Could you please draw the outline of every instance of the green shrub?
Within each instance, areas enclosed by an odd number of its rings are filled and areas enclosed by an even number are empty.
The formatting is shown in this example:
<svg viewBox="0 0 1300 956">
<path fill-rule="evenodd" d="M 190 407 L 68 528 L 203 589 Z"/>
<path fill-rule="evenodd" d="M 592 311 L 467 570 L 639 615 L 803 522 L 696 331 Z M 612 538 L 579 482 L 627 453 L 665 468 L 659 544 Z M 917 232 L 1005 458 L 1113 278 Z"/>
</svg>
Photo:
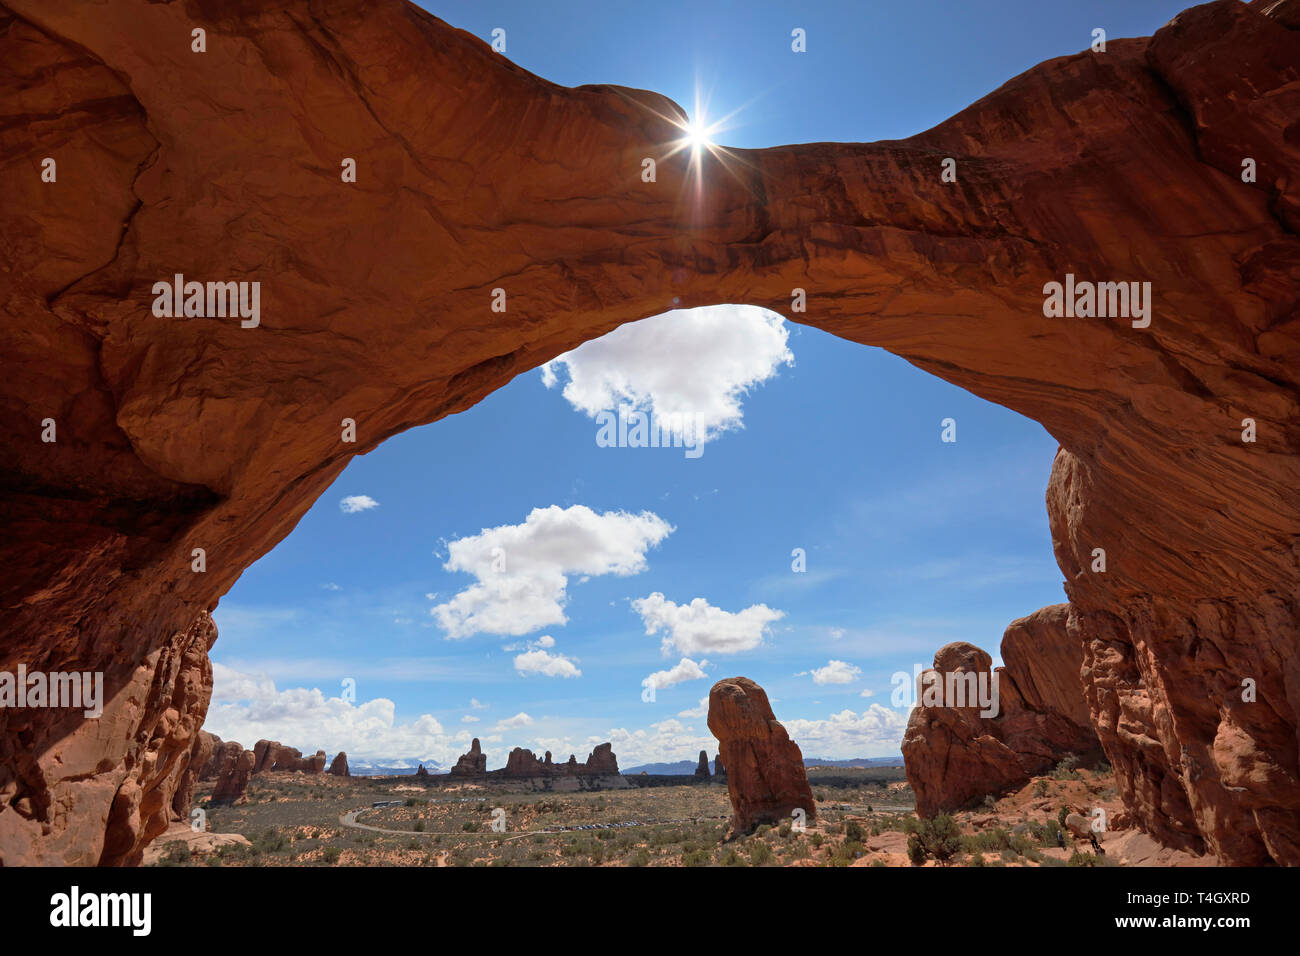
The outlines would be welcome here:
<svg viewBox="0 0 1300 956">
<path fill-rule="evenodd" d="M 914 865 L 923 865 L 926 860 L 927 856 L 926 852 L 917 833 L 910 833 L 908 836 L 907 853 L 910 860 Z"/>
<path fill-rule="evenodd" d="M 183 841 L 174 843 L 166 853 L 159 859 L 159 866 L 174 866 L 183 865 L 191 861 L 192 854 L 189 845 Z"/>
<path fill-rule="evenodd" d="M 927 858 L 932 858 L 942 865 L 947 865 L 955 854 L 963 850 L 963 839 L 956 821 L 948 814 L 940 814 L 928 819 L 909 819 L 905 825 L 905 830 L 909 835 L 909 856 L 914 863 L 918 862 L 915 854 L 920 853 L 920 863 Z"/>
</svg>

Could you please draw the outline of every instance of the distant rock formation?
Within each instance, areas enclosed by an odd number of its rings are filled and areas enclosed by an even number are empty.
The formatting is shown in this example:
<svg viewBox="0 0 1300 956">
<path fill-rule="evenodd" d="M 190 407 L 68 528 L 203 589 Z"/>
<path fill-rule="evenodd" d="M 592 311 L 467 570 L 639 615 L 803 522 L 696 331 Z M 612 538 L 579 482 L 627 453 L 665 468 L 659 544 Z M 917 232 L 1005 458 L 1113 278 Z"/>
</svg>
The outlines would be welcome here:
<svg viewBox="0 0 1300 956">
<path fill-rule="evenodd" d="M 709 765 L 706 750 L 699 751 L 698 765 L 694 772 L 694 776 L 708 779 L 710 776 Z"/>
<path fill-rule="evenodd" d="M 791 819 L 795 811 L 802 810 L 804 820 L 813 820 L 816 815 L 816 805 L 807 778 L 800 749 L 776 719 L 764 689 L 744 676 L 720 680 L 710 691 L 707 726 L 720 743 L 719 754 L 728 769 L 727 784 L 733 811 L 730 835 L 747 833 L 760 823 L 776 824 Z"/>
<path fill-rule="evenodd" d="M 245 796 L 250 779 L 254 771 L 255 759 L 254 753 L 246 750 L 238 742 L 230 741 L 221 744 L 214 753 L 217 768 L 216 773 L 216 783 L 211 799 L 211 804 L 229 804 L 242 800 Z"/>
<path fill-rule="evenodd" d="M 326 765 L 326 756 L 324 750 L 318 750 L 313 756 L 305 757 L 295 748 L 282 745 L 278 742 L 263 740 L 258 741 L 254 749 L 254 774 L 271 771 L 286 772 L 323 773 Z"/>
<path fill-rule="evenodd" d="M 418 778 L 426 778 L 430 775 L 422 763 L 420 763 L 416 772 L 414 776 Z"/>
<path fill-rule="evenodd" d="M 619 773 L 616 757 L 612 750 L 612 744 L 607 742 L 599 745 L 592 751 L 585 763 L 579 763 L 572 754 L 566 763 L 557 767 L 552 762 L 551 752 L 546 752 L 544 760 L 539 760 L 530 749 L 514 748 L 508 756 L 503 775 L 513 777 L 539 777 L 560 775 L 571 776 L 599 776 Z"/>
<path fill-rule="evenodd" d="M 486 773 L 486 757 L 482 752 L 479 739 L 474 737 L 469 751 L 461 756 L 451 769 L 450 774 L 457 777 L 480 776 Z"/>
<path fill-rule="evenodd" d="M 717 777 L 725 776 L 726 772 L 721 753 L 719 753 L 715 756 L 714 765 L 714 776 Z"/>
<path fill-rule="evenodd" d="M 585 765 L 585 774 L 590 775 L 597 775 L 618 774 L 619 772 L 616 756 L 612 750 L 612 743 L 606 742 L 600 744 L 590 753 Z"/>
<path fill-rule="evenodd" d="M 962 683 L 983 683 L 991 690 L 992 675 L 997 675 L 997 715 L 983 717 L 979 702 L 941 699 L 946 703 L 971 703 L 975 706 L 927 706 L 925 693 L 912 711 L 902 745 L 907 777 L 917 797 L 917 811 L 922 817 L 971 806 L 989 795 L 997 796 L 1024 786 L 1034 776 L 1048 771 L 1067 756 L 1091 757 L 1100 753 L 1100 742 L 1090 723 L 1080 675 L 1084 652 L 1080 641 L 1066 633 L 1069 604 L 1049 606 L 1012 623 L 1005 632 L 1001 651 L 1005 666 L 992 670 L 990 654 L 971 644 L 959 641 L 941 648 L 935 655 L 934 668 L 922 675 L 922 684 L 934 679 L 936 690 L 958 690 Z"/>
<path fill-rule="evenodd" d="M 538 776 L 551 772 L 544 762 L 537 759 L 531 750 L 515 748 L 508 755 L 505 770 L 505 776 Z"/>
<path fill-rule="evenodd" d="M 350 776 L 346 752 L 340 751 L 331 763 L 327 772 L 332 775 L 346 777 Z"/>
</svg>

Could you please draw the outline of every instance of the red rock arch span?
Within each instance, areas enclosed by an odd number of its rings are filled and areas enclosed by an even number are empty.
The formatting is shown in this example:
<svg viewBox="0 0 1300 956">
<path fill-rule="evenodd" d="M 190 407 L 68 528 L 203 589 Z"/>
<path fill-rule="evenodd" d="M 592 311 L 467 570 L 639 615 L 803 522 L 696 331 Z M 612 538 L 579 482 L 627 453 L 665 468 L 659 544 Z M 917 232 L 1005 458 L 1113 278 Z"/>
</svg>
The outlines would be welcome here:
<svg viewBox="0 0 1300 956">
<path fill-rule="evenodd" d="M 95 725 L 50 711 L 0 711 L 0 852 L 6 862 L 133 862 L 165 818 L 210 692 L 208 612 L 249 563 L 281 540 L 351 458 L 399 431 L 468 407 L 512 377 L 619 325 L 672 307 L 743 301 L 787 313 L 793 288 L 808 291 L 807 324 L 874 346 L 1043 423 L 1061 444 L 1046 498 L 1071 605 L 1070 628 L 1086 646 L 1082 685 L 1129 808 L 1160 839 L 1239 863 L 1300 862 L 1298 571 L 1300 447 L 1300 241 L 1300 13 L 1295 2 L 1216 2 L 1187 11 L 1154 36 L 1040 64 L 935 129 L 903 141 L 737 150 L 732 171 L 711 164 L 697 203 L 683 154 L 659 162 L 656 184 L 643 183 L 640 164 L 678 137 L 666 99 L 636 90 L 555 87 L 401 0 L 80 4 L 67 0 L 2 0 L 0 17 L 5 119 L 0 124 L 0 274 L 4 537 L 0 544 L 0 668 L 103 669 L 112 699 Z M 1069 273 L 1092 281 L 1151 281 L 1155 315 L 1146 330 L 1119 319 L 1044 319 L 1042 286 Z M 153 317 L 151 286 L 179 272 L 192 279 L 261 281 L 262 323 Z M 357 421 L 357 444 L 340 443 L 341 419 Z M 57 158 L 57 182 L 40 181 L 42 158 Z M 193 27 L 207 30 L 207 53 L 190 52 Z M 358 160 L 357 183 L 340 181 L 343 158 Z M 490 311 L 492 289 L 507 289 L 508 312 Z M 958 182 L 940 181 L 943 158 L 957 159 Z M 1108 553 L 1106 574 L 1089 571 L 1094 547 Z M 1258 422 L 1258 442 L 1241 442 L 1244 417 Z M 1257 182 L 1242 182 L 1243 156 L 1257 160 Z M 43 419 L 57 421 L 57 443 L 40 441 Z M 193 548 L 206 549 L 206 573 L 191 572 Z M 1243 679 L 1257 682 L 1257 702 L 1241 701 Z"/>
</svg>

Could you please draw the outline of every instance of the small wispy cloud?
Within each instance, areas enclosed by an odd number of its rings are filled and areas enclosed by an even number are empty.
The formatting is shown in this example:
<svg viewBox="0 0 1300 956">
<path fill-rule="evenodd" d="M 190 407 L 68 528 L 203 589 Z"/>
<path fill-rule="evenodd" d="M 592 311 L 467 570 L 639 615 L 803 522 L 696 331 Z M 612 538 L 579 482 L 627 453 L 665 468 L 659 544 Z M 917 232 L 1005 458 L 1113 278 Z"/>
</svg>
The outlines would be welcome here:
<svg viewBox="0 0 1300 956">
<path fill-rule="evenodd" d="M 496 730 L 515 729 L 532 725 L 534 721 L 532 717 L 523 711 L 511 717 L 499 721 L 495 728 Z"/>
<path fill-rule="evenodd" d="M 379 507 L 379 502 L 367 495 L 353 495 L 344 497 L 340 501 L 340 510 L 345 514 L 353 514 Z"/>
</svg>

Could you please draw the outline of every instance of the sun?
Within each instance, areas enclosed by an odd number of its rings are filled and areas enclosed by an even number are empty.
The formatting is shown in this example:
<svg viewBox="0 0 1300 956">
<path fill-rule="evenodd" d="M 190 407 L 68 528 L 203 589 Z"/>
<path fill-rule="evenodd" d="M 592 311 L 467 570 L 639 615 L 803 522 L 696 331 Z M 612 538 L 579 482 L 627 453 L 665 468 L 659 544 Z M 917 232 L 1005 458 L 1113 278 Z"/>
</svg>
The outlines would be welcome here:
<svg viewBox="0 0 1300 956">
<path fill-rule="evenodd" d="M 702 149 L 712 148 L 714 144 L 711 137 L 712 129 L 702 117 L 696 120 L 689 121 L 684 127 L 686 145 L 691 149 L 693 154 L 697 157 Z"/>
</svg>

